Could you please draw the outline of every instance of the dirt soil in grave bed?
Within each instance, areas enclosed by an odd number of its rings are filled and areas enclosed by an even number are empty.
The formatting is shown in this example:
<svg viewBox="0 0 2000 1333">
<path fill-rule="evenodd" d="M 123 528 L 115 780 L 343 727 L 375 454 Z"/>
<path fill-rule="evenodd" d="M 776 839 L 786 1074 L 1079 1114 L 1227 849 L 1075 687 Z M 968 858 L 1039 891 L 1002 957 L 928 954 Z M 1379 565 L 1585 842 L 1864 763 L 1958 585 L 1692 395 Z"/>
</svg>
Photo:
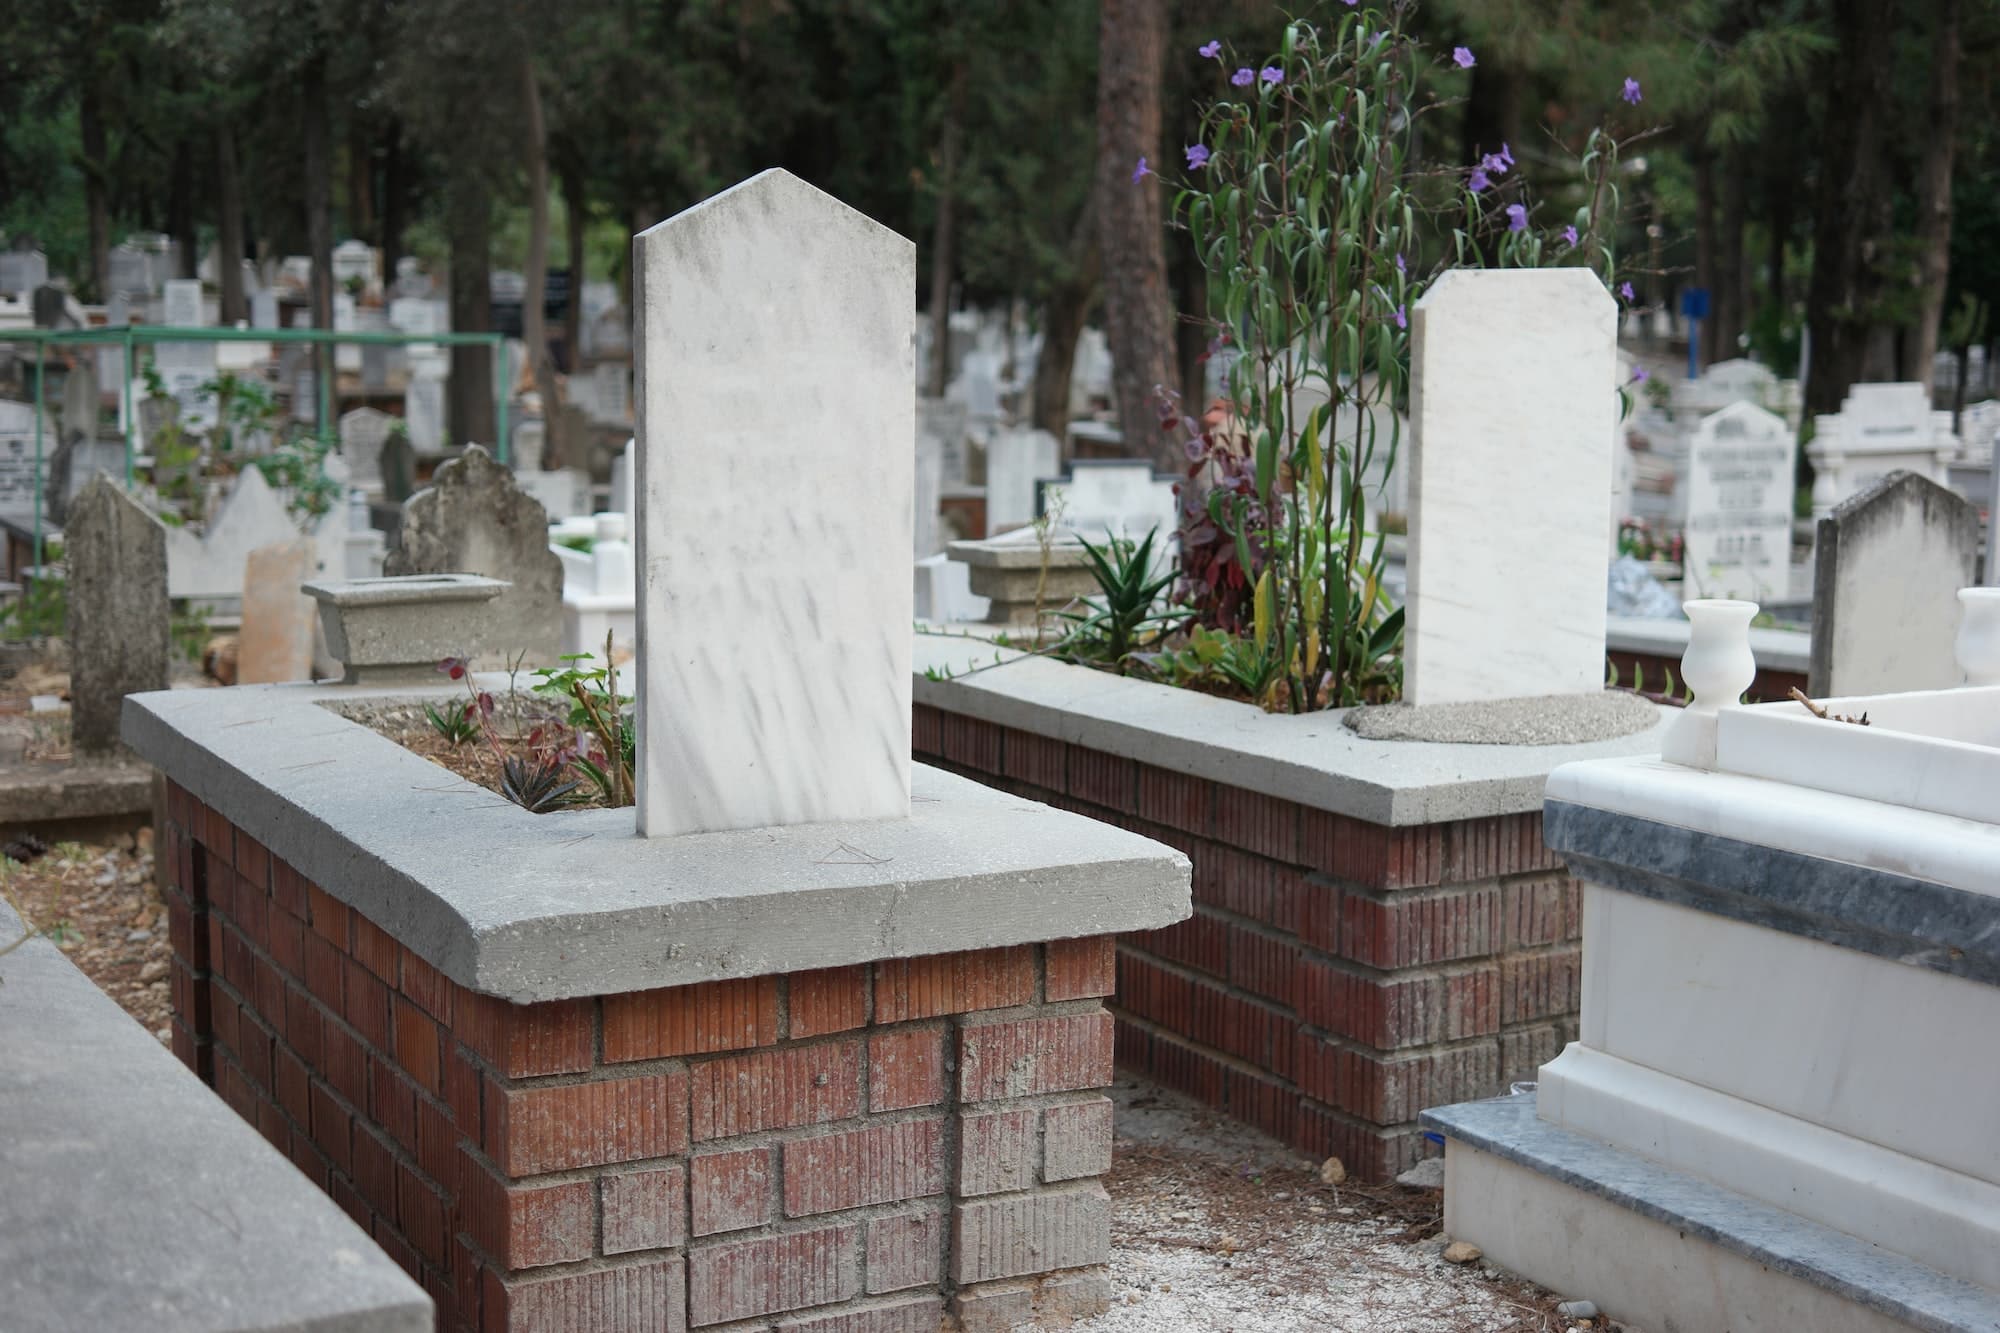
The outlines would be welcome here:
<svg viewBox="0 0 2000 1333">
<path fill-rule="evenodd" d="M 1444 1261 L 1441 1190 L 1326 1182 L 1320 1168 L 1268 1137 L 1172 1092 L 1123 1074 L 1110 1092 L 1117 1107 L 1113 1167 L 1105 1180 L 1113 1206 L 1112 1305 L 1106 1313 L 1065 1325 L 1070 1333 L 1542 1333 L 1575 1328 L 1615 1333 L 1616 1321 L 1567 1319 L 1555 1313 L 1560 1297 L 1478 1261 L 1459 1266 Z"/>
<path fill-rule="evenodd" d="M 164 905 L 154 884 L 153 829 L 146 828 L 107 847 L 64 843 L 37 854 L 35 845 L 22 838 L 7 844 L 0 866 L 0 888 L 33 929 L 53 941 L 91 980 L 164 1044 L 169 1042 L 171 948 Z M 0 948 L 13 941 L 0 936 Z"/>
<path fill-rule="evenodd" d="M 501 758 L 483 732 L 456 744 L 445 738 L 429 720 L 422 703 L 369 701 L 337 705 L 332 710 L 463 778 L 497 794 L 501 786 Z M 495 694 L 494 729 L 506 754 L 525 756 L 529 749 L 525 739 L 539 728 L 548 736 L 569 736 L 566 706 L 525 693 L 520 696 L 518 718 L 514 705 L 503 695 Z M 565 810 L 605 808 L 597 791 L 581 771 L 571 770 L 570 776 L 581 780 Z M 466 704 L 464 696 L 455 696 L 444 704 L 431 704 L 442 714 L 456 715 Z"/>
</svg>

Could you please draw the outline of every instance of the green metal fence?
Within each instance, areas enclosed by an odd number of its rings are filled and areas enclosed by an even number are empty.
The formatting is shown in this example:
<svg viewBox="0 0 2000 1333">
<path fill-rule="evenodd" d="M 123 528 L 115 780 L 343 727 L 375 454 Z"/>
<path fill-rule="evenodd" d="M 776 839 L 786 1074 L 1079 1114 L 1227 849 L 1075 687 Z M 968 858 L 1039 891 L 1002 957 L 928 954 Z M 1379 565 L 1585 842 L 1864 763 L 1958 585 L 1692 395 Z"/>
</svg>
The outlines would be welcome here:
<svg viewBox="0 0 2000 1333">
<path fill-rule="evenodd" d="M 274 344 L 357 345 L 482 345 L 490 348 L 495 362 L 496 456 L 503 464 L 508 460 L 508 387 L 504 354 L 505 335 L 495 332 L 414 334 L 398 332 L 325 330 L 314 328 L 255 329 L 150 325 L 123 325 L 61 330 L 39 329 L 0 330 L 0 343 L 27 343 L 36 347 L 34 375 L 34 469 L 35 507 L 33 531 L 34 560 L 38 566 L 44 557 L 42 537 L 46 355 L 49 345 L 121 346 L 124 366 L 125 475 L 128 486 L 132 481 L 138 433 L 133 387 L 137 350 L 142 345 L 191 342 L 257 342 Z M 317 437 L 330 447 L 333 441 L 333 377 L 315 371 Z"/>
</svg>

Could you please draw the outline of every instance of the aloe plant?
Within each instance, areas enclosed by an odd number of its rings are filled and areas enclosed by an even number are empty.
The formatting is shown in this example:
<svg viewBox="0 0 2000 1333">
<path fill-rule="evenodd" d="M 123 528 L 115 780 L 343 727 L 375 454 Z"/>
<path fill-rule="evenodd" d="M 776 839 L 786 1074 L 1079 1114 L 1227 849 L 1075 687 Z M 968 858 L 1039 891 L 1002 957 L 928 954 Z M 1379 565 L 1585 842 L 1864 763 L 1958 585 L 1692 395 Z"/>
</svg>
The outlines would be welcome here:
<svg viewBox="0 0 2000 1333">
<path fill-rule="evenodd" d="M 1171 567 L 1156 573 L 1153 554 L 1157 529 L 1140 542 L 1114 538 L 1101 547 L 1079 537 L 1099 591 L 1095 598 L 1086 599 L 1080 609 L 1067 609 L 1057 614 L 1070 624 L 1061 646 L 1066 655 L 1105 661 L 1123 672 L 1133 654 L 1166 636 L 1186 622 L 1189 613 L 1176 607 L 1160 608 L 1162 595 L 1180 576 Z"/>
</svg>

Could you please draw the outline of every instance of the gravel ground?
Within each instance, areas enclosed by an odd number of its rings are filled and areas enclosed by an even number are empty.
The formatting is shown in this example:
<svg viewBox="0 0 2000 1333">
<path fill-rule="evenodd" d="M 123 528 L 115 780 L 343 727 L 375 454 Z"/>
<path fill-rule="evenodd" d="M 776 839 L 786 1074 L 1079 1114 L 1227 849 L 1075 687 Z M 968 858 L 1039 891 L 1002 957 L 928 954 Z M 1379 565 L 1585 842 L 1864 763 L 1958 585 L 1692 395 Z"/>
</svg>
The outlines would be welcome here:
<svg viewBox="0 0 2000 1333">
<path fill-rule="evenodd" d="M 1070 1333 L 1360 1333 L 1523 1333 L 1591 1326 L 1557 1316 L 1558 1297 L 1477 1262 L 1462 1266 L 1445 1263 L 1440 1190 L 1323 1183 L 1317 1164 L 1176 1094 L 1122 1076 L 1113 1091 L 1118 1116 L 1113 1168 L 1106 1182 L 1113 1199 L 1112 1307 L 1106 1314 L 1069 1324 Z"/>
<path fill-rule="evenodd" d="M 11 859 L 18 846 L 0 861 L 0 891 L 36 930 L 50 938 L 86 975 L 163 1043 L 170 1041 L 170 948 L 165 911 L 153 879 L 152 829 L 147 828 L 111 847 L 63 843 L 25 863 Z M 0 948 L 12 941 L 0 938 Z"/>
</svg>

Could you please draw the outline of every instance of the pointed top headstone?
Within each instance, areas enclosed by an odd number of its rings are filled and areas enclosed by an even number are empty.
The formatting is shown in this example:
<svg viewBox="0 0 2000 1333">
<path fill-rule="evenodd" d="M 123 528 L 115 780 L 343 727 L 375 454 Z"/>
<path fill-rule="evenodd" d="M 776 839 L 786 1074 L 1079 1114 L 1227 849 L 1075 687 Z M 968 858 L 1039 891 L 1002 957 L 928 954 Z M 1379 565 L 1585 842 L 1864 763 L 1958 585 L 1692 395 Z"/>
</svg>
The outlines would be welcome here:
<svg viewBox="0 0 2000 1333">
<path fill-rule="evenodd" d="M 639 596 L 639 832 L 649 836 L 909 814 L 914 433 L 914 248 L 911 242 L 786 172 L 773 169 L 635 237 L 637 424 L 634 458 Z"/>
</svg>

